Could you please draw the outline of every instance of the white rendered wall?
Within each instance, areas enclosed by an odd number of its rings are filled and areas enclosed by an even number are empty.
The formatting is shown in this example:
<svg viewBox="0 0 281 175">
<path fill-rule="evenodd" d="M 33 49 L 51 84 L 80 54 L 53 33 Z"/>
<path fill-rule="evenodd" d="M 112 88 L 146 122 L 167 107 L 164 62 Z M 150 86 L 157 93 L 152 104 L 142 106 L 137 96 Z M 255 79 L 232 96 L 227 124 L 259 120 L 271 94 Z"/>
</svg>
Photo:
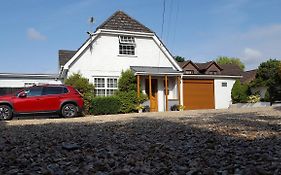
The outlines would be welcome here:
<svg viewBox="0 0 281 175">
<path fill-rule="evenodd" d="M 234 79 L 215 79 L 214 81 L 215 99 L 215 109 L 226 109 L 232 104 L 231 95 L 231 91 L 234 84 L 236 80 Z M 222 87 L 222 83 L 225 82 L 227 83 L 227 87 Z"/>
<path fill-rule="evenodd" d="M 107 35 L 103 34 L 98 37 L 92 44 L 90 48 L 89 46 L 74 63 L 70 66 L 68 76 L 74 73 L 80 72 L 86 77 L 90 79 L 94 76 L 120 76 L 122 70 L 130 69 L 130 66 L 139 66 L 162 67 L 173 67 L 172 63 L 171 63 L 152 38 L 144 37 L 135 37 L 136 46 L 135 51 L 136 55 L 130 56 L 119 55 L 119 42 L 118 35 Z"/>
<path fill-rule="evenodd" d="M 62 84 L 62 82 L 61 81 L 57 81 L 50 79 L 42 79 L 44 78 L 40 79 L 36 78 L 37 79 L 27 78 L 0 78 L 0 87 L 8 87 L 15 88 L 24 87 L 25 83 L 33 83 L 37 85 L 40 84 Z"/>
</svg>

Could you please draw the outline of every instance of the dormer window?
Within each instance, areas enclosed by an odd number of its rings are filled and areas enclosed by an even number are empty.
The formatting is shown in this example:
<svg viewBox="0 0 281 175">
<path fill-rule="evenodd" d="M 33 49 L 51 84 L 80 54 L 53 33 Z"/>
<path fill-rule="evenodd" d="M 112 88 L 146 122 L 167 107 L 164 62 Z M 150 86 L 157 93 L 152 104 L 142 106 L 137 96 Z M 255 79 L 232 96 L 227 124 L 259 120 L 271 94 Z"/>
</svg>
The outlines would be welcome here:
<svg viewBox="0 0 281 175">
<path fill-rule="evenodd" d="M 185 73 L 188 74 L 194 74 L 194 70 L 186 70 Z"/>
<path fill-rule="evenodd" d="M 119 54 L 124 55 L 135 55 L 135 49 L 136 45 L 135 42 L 135 38 L 131 36 L 119 36 Z"/>
<path fill-rule="evenodd" d="M 209 71 L 209 74 L 216 75 L 219 73 L 216 71 Z"/>
</svg>

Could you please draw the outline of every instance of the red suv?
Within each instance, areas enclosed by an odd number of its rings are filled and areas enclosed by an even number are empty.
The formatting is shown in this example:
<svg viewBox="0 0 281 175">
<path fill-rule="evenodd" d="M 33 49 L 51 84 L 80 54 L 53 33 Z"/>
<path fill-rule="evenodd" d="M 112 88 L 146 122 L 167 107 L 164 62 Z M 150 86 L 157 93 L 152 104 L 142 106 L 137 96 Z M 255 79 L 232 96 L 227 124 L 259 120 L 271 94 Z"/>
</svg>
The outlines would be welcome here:
<svg viewBox="0 0 281 175">
<path fill-rule="evenodd" d="M 14 94 L 5 96 L 0 96 L 0 119 L 9 120 L 13 119 L 13 115 L 21 114 L 48 113 L 57 113 L 63 117 L 73 117 L 78 115 L 82 113 L 83 105 L 84 104 L 83 99 L 79 92 L 71 86 L 59 85 L 45 85 L 41 86 L 35 86 L 31 87 L 21 90 Z"/>
</svg>

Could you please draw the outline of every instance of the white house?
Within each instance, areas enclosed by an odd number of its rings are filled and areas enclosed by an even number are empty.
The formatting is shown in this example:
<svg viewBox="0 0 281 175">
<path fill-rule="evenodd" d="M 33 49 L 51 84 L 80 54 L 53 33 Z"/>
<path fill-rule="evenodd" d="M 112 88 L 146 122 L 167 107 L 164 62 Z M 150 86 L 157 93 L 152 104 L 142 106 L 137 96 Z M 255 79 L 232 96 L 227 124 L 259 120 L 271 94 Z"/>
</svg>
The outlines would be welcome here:
<svg viewBox="0 0 281 175">
<path fill-rule="evenodd" d="M 216 75 L 213 69 L 214 63 L 210 64 L 204 72 L 197 65 L 195 68 L 198 72 L 191 71 L 185 68 L 190 64 L 183 65 L 179 65 L 173 58 L 171 54 L 155 33 L 137 21 L 121 11 L 117 11 L 103 23 L 99 26 L 95 32 L 90 34 L 89 38 L 86 41 L 77 51 L 59 50 L 60 77 L 66 78 L 72 74 L 79 72 L 91 82 L 95 84 L 96 92 L 96 96 L 105 96 L 112 95 L 117 89 L 117 82 L 122 70 L 130 69 L 134 71 L 137 78 L 137 84 L 138 90 L 148 94 L 149 98 L 150 111 L 162 111 L 169 110 L 172 105 L 177 104 L 186 105 L 187 109 L 227 108 L 231 102 L 231 89 L 235 80 L 242 77 L 234 75 L 221 74 L 225 68 L 215 65 L 220 72 Z M 212 104 L 203 106 L 202 99 Z M 189 97 L 194 98 L 190 103 Z M 209 93 L 203 93 L 200 89 Z"/>
</svg>

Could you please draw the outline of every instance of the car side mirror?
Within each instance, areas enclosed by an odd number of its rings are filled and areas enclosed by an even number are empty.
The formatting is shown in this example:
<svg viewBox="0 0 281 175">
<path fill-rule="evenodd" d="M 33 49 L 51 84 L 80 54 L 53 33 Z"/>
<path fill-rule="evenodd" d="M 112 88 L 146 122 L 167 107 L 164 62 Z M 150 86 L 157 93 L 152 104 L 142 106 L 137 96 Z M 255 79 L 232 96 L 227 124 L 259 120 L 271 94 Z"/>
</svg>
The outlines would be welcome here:
<svg viewBox="0 0 281 175">
<path fill-rule="evenodd" d="M 17 96 L 20 98 L 26 98 L 27 96 L 28 95 L 24 92 L 22 92 Z"/>
</svg>

